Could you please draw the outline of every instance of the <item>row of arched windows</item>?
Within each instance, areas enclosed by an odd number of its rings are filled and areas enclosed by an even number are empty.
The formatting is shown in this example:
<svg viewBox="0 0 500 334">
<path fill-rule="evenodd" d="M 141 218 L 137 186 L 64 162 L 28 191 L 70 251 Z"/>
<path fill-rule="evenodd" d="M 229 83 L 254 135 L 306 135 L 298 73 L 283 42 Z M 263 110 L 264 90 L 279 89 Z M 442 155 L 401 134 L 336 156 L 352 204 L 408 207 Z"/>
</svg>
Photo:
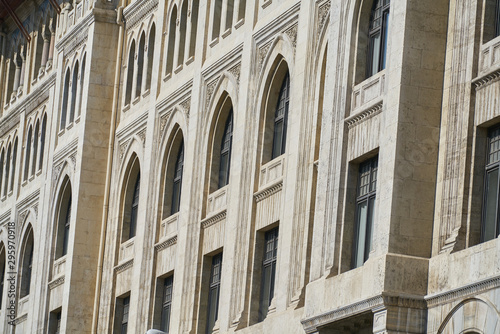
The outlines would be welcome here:
<svg viewBox="0 0 500 334">
<path fill-rule="evenodd" d="M 15 179 L 15 173 L 17 154 L 18 144 L 18 140 L 17 135 L 14 140 L 10 142 L 4 147 L 0 148 L 0 190 L 2 197 L 6 196 L 9 192 L 13 191 Z"/>
<path fill-rule="evenodd" d="M 86 60 L 86 54 L 84 54 L 81 61 L 81 67 L 78 59 L 75 63 L 73 67 L 68 66 L 65 73 L 61 106 L 60 129 L 61 131 L 73 123 L 75 119 L 75 115 L 79 118 L 81 111 L 83 89 L 85 87 L 84 83 Z"/>
<path fill-rule="evenodd" d="M 154 51 L 155 34 L 156 32 L 154 22 L 149 31 L 148 37 L 146 37 L 146 30 L 141 32 L 138 47 L 136 54 L 136 43 L 135 39 L 132 40 L 130 46 L 129 51 L 127 71 L 127 76 L 124 105 L 130 105 L 133 97 L 134 100 L 140 97 L 151 88 L 152 71 Z"/>
<path fill-rule="evenodd" d="M 30 124 L 28 128 L 25 147 L 25 156 L 24 167 L 23 180 L 26 181 L 30 176 L 34 176 L 37 171 L 41 170 L 43 163 L 45 144 L 46 131 L 47 121 L 47 116 L 45 113 L 42 119 L 43 120 L 37 119 L 34 127 Z"/>
<path fill-rule="evenodd" d="M 196 38 L 198 15 L 199 5 L 198 0 L 184 0 L 181 4 L 179 12 L 176 4 L 173 5 L 170 11 L 168 29 L 168 37 L 166 54 L 167 54 L 165 70 L 166 75 L 171 74 L 176 69 L 180 67 L 189 59 L 195 56 Z M 191 6 L 190 10 L 187 9 Z"/>
</svg>

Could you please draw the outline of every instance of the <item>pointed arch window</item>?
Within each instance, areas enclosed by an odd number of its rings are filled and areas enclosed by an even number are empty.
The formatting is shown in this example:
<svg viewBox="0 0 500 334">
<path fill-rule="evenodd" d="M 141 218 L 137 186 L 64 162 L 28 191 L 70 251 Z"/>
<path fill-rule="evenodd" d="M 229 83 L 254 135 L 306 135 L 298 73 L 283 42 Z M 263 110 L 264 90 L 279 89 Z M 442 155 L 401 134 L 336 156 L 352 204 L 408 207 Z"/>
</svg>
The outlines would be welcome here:
<svg viewBox="0 0 500 334">
<path fill-rule="evenodd" d="M 0 254 L 0 309 L 1 309 L 3 302 L 3 297 L 5 276 L 6 262 L 5 246 L 2 244 Z"/>
<path fill-rule="evenodd" d="M 180 67 L 184 62 L 185 47 L 186 39 L 187 33 L 186 35 L 188 12 L 188 1 L 184 0 L 181 8 L 180 17 L 179 41 L 178 58 L 177 63 Z"/>
<path fill-rule="evenodd" d="M 10 178 L 10 186 L 9 191 L 12 192 L 14 187 L 15 179 L 15 170 L 17 158 L 18 138 L 17 140 L 17 136 L 15 140 L 14 139 L 13 153 L 12 158 L 12 162 Z"/>
<path fill-rule="evenodd" d="M 141 96 L 142 88 L 142 84 L 144 68 L 145 43 L 145 36 L 144 32 L 143 32 L 139 41 L 139 45 L 137 59 L 138 57 L 137 64 L 137 69 L 136 86 L 135 97 L 139 97 Z"/>
<path fill-rule="evenodd" d="M 37 121 L 34 132 L 33 145 L 33 157 L 31 163 L 31 175 L 34 175 L 36 170 L 36 165 L 38 154 L 38 149 L 39 129 L 39 122 Z"/>
<path fill-rule="evenodd" d="M 283 80 L 280 90 L 277 104 L 275 112 L 274 123 L 273 143 L 272 154 L 272 159 L 284 154 L 286 145 L 287 123 L 288 114 L 289 106 L 289 98 L 290 84 L 289 73 L 287 72 Z"/>
<path fill-rule="evenodd" d="M 67 110 L 68 106 L 69 92 L 70 72 L 69 67 L 66 72 L 64 83 L 63 91 L 63 95 L 61 108 L 60 129 L 61 130 L 65 129 L 66 124 Z"/>
<path fill-rule="evenodd" d="M 131 46 L 129 52 L 128 64 L 127 69 L 127 77 L 125 93 L 125 105 L 129 105 L 131 103 L 132 87 L 133 79 L 134 67 L 135 45 L 135 41 L 132 41 Z"/>
<path fill-rule="evenodd" d="M 374 0 L 372 10 L 370 16 L 369 31 L 368 38 L 369 36 L 367 70 L 366 76 L 367 78 L 375 74 L 384 69 L 386 64 L 387 44 L 389 20 L 390 0 Z"/>
<path fill-rule="evenodd" d="M 147 59 L 148 67 L 147 65 L 146 84 L 145 89 L 148 90 L 151 88 L 152 73 L 153 65 L 154 50 L 155 36 L 155 25 L 153 24 L 150 30 L 148 42 Z"/>
<path fill-rule="evenodd" d="M 5 167 L 5 173 L 4 184 L 3 193 L 4 197 L 6 195 L 8 191 L 8 187 L 10 174 L 11 154 L 12 153 L 11 149 L 11 145 L 9 144 L 7 151 Z"/>
<path fill-rule="evenodd" d="M 221 188 L 225 186 L 229 183 L 230 168 L 231 152 L 232 147 L 233 125 L 233 112 L 232 107 L 225 123 L 224 131 L 221 143 L 220 155 L 219 174 L 218 183 L 218 187 Z"/>
<path fill-rule="evenodd" d="M 178 212 L 180 208 L 181 191 L 182 185 L 182 180 L 184 161 L 184 144 L 182 140 L 180 147 L 177 157 L 175 167 L 173 183 L 172 196 L 171 214 L 174 214 Z"/>
<path fill-rule="evenodd" d="M 26 143 L 25 157 L 24 172 L 24 180 L 26 181 L 28 178 L 29 174 L 30 158 L 31 154 L 32 136 L 32 130 L 31 126 L 29 127 Z"/>
<path fill-rule="evenodd" d="M 135 237 L 138 218 L 138 214 L 140 193 L 140 172 L 139 161 L 136 156 L 131 162 L 130 167 L 131 165 L 126 182 L 123 215 L 122 238 L 122 242 L 123 242 Z"/>
<path fill-rule="evenodd" d="M 46 131 L 47 115 L 45 114 L 43 118 L 42 125 L 41 133 L 40 138 L 40 155 L 38 169 L 41 170 L 43 165 L 44 154 L 45 142 Z"/>
<path fill-rule="evenodd" d="M 63 187 L 61 194 L 59 209 L 57 228 L 57 233 L 56 258 L 62 257 L 66 255 L 68 250 L 69 237 L 71 217 L 72 197 L 70 180 L 66 180 Z"/>
<path fill-rule="evenodd" d="M 166 67 L 166 73 L 164 74 L 171 74 L 173 69 L 174 56 L 174 52 L 176 36 L 176 28 L 177 12 L 177 8 L 174 4 L 170 18 L 169 28 L 168 33 L 167 56 Z"/>
<path fill-rule="evenodd" d="M 21 280 L 20 299 L 30 294 L 30 290 L 32 271 L 33 259 L 34 245 L 33 236 L 33 232 L 31 228 L 28 233 L 28 236 L 25 243 L 21 267 Z"/>
</svg>

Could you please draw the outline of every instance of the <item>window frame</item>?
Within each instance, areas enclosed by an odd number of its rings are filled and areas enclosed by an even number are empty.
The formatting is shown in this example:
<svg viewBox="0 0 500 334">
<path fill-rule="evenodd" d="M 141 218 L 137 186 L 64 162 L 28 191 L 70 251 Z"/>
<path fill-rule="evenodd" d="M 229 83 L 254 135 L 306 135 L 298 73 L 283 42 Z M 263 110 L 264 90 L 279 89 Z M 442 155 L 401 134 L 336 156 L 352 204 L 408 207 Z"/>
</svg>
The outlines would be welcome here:
<svg viewBox="0 0 500 334">
<path fill-rule="evenodd" d="M 480 244 L 497 238 L 500 234 L 500 211 L 499 213 L 500 205 L 500 125 L 498 125 L 488 129 L 487 142 L 486 156 L 484 176 L 484 182 L 481 217 L 481 223 Z M 486 239 L 486 217 L 488 208 L 487 204 L 488 202 L 488 175 L 496 170 L 497 172 L 496 201 L 495 213 L 496 221 L 494 234 L 496 236 L 490 239 Z M 494 152 L 491 152 L 492 140 L 492 134 L 497 132 L 497 141 L 499 145 L 499 149 Z M 490 156 L 497 152 L 498 160 L 490 162 Z"/>
<path fill-rule="evenodd" d="M 218 319 L 219 306 L 220 296 L 220 292 L 222 273 L 222 269 L 223 253 L 221 252 L 212 257 L 210 272 L 208 291 L 207 316 L 205 333 L 208 334 L 212 333 L 214 327 Z M 214 308 L 211 307 L 213 298 L 215 298 Z M 213 314 L 213 324 L 210 322 Z"/>
<path fill-rule="evenodd" d="M 168 334 L 170 327 L 171 311 L 173 292 L 173 275 L 166 277 L 163 281 L 162 302 L 161 306 L 162 308 L 161 313 L 160 326 L 160 330 Z"/>
<path fill-rule="evenodd" d="M 232 106 L 227 117 L 223 131 L 220 147 L 219 165 L 218 178 L 218 190 L 229 184 L 231 162 L 232 144 L 234 124 L 233 111 Z M 224 163 L 224 158 L 227 160 Z M 222 169 L 224 165 L 225 169 Z"/>
<path fill-rule="evenodd" d="M 260 290 L 258 314 L 258 322 L 262 322 L 267 316 L 272 300 L 274 297 L 276 277 L 276 272 L 279 235 L 279 226 L 265 232 L 264 237 L 262 260 L 261 286 Z M 263 300 L 267 289 L 268 300 Z M 270 273 L 267 280 L 266 273 Z M 270 272 L 265 270 L 270 267 Z M 264 284 L 268 281 L 269 285 Z M 266 256 L 271 253 L 270 257 Z M 267 301 L 267 305 L 263 304 Z M 265 308 L 265 313 L 263 312 Z"/>
<path fill-rule="evenodd" d="M 180 207 L 182 191 L 182 183 L 184 164 L 184 141 L 182 137 L 179 147 L 174 168 L 172 184 L 172 195 L 171 202 L 170 215 L 176 214 L 180 211 Z"/>
<path fill-rule="evenodd" d="M 385 69 L 386 65 L 387 48 L 390 13 L 390 0 L 374 0 L 370 14 L 368 30 L 368 44 L 366 68 L 366 79 Z M 376 46 L 379 47 L 377 66 L 375 70 L 374 65 L 374 61 Z M 375 20 L 381 19 L 381 24 L 374 27 Z M 375 45 L 375 39 L 378 34 L 380 36 L 380 40 Z M 380 11 L 380 15 L 377 19 L 377 11 Z"/>
<path fill-rule="evenodd" d="M 272 160 L 284 154 L 286 147 L 287 130 L 288 122 L 288 116 L 290 100 L 290 74 L 288 70 L 283 79 L 281 84 L 275 109 L 273 131 L 273 137 L 271 159 Z M 278 139 L 277 131 L 277 126 L 281 123 L 282 129 L 281 133 Z M 279 148 L 275 146 L 279 138 L 281 144 Z"/>
<path fill-rule="evenodd" d="M 370 251 L 371 251 L 373 242 L 373 230 L 375 213 L 376 199 L 376 188 L 378 177 L 378 155 L 366 160 L 359 165 L 356 190 L 355 211 L 355 221 L 353 238 L 351 267 L 352 269 L 360 267 L 368 260 Z M 360 213 L 363 204 L 366 204 L 366 221 L 361 221 L 362 217 Z M 363 259 L 362 263 L 358 262 L 360 250 L 359 244 L 363 243 Z M 360 234 L 361 224 L 365 226 L 364 240 L 360 240 L 361 236 Z M 368 181 L 362 184 L 364 175 L 368 177 Z M 367 175 L 362 172 L 365 166 L 368 168 Z M 363 192 L 363 187 L 368 187 L 368 190 Z"/>
</svg>

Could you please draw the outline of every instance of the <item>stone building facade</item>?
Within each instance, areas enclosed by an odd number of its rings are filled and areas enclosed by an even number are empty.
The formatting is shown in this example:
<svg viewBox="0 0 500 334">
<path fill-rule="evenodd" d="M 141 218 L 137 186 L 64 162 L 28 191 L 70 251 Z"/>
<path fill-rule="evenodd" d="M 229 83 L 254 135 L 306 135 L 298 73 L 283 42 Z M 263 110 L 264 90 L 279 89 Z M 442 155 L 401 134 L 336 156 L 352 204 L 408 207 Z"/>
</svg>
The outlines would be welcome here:
<svg viewBox="0 0 500 334">
<path fill-rule="evenodd" d="M 399 333 L 500 334 L 500 152 L 500 0 L 74 0 L 0 0 L 0 333 L 143 333 L 152 328 L 171 333 Z"/>
</svg>

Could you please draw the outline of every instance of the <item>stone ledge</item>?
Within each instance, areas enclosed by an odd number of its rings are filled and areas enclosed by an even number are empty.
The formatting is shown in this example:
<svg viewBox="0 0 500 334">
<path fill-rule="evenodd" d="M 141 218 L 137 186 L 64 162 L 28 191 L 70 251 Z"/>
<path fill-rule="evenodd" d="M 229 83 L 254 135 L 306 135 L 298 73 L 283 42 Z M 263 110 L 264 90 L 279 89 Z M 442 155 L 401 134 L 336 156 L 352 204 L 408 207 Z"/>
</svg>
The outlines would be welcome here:
<svg viewBox="0 0 500 334">
<path fill-rule="evenodd" d="M 449 303 L 454 301 L 463 299 L 468 296 L 481 294 L 492 289 L 499 288 L 500 286 L 500 276 L 490 278 L 480 281 L 454 289 L 444 292 L 426 296 L 425 299 L 427 301 L 428 307 L 433 307 L 437 306 L 441 304 Z"/>
<path fill-rule="evenodd" d="M 175 236 L 173 237 L 168 239 L 162 242 L 161 242 L 154 246 L 155 247 L 155 251 L 158 252 L 171 246 L 177 243 L 177 236 Z"/>
</svg>

